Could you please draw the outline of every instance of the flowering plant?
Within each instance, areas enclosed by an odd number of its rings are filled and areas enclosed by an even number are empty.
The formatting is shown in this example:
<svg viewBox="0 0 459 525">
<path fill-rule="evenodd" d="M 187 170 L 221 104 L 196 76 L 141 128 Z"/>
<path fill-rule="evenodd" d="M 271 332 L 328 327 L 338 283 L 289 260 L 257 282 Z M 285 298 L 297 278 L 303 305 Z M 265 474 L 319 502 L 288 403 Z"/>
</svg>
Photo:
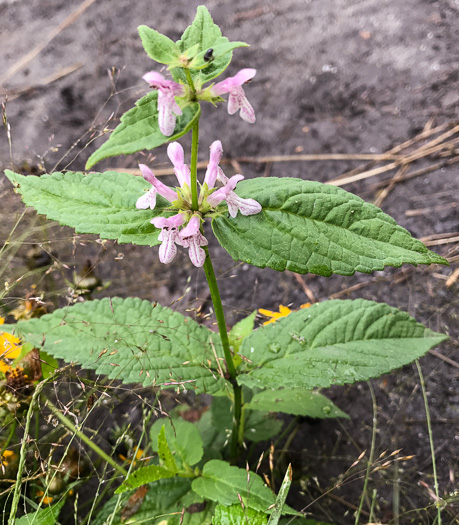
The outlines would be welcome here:
<svg viewBox="0 0 459 525">
<path fill-rule="evenodd" d="M 151 59 L 168 67 L 164 74 L 154 70 L 142 76 L 152 89 L 125 114 L 106 142 L 88 158 L 87 170 L 105 158 L 152 149 L 168 143 L 167 152 L 179 185 L 173 189 L 160 181 L 149 166 L 139 164 L 143 178 L 125 173 L 55 173 L 38 178 L 5 172 L 27 205 L 78 232 L 99 234 L 103 238 L 147 246 L 159 245 L 159 260 L 166 265 L 177 256 L 177 246 L 188 249 L 192 265 L 204 268 L 218 326 L 218 334 L 192 319 L 154 303 L 134 298 L 82 302 L 41 317 L 3 327 L 58 357 L 128 383 L 143 381 L 144 386 L 215 395 L 211 409 L 221 416 L 212 454 L 205 454 L 200 427 L 177 418 L 156 421 L 150 429 L 150 446 L 159 456 L 128 474 L 124 469 L 113 464 L 124 480 L 94 523 L 103 523 L 111 515 L 111 523 L 121 523 L 116 510 L 130 501 L 146 485 L 158 498 L 146 500 L 134 510 L 147 518 L 182 508 L 180 523 L 238 523 L 249 518 L 251 523 L 276 525 L 283 514 L 300 516 L 284 502 L 292 476 L 290 468 L 277 498 L 258 475 L 235 465 L 245 441 L 255 440 L 250 431 L 274 409 L 290 414 L 325 418 L 348 416 L 315 389 L 369 379 L 412 362 L 445 338 L 418 323 L 407 314 L 385 304 L 368 301 L 327 301 L 294 311 L 282 306 L 279 313 L 261 311 L 277 320 L 256 329 L 254 313 L 227 330 L 222 302 L 209 252 L 207 225 L 210 221 L 217 240 L 233 259 L 257 266 L 325 276 L 382 270 L 389 265 L 447 263 L 376 207 L 337 187 L 289 177 L 245 180 L 241 173 L 228 178 L 220 167 L 223 151 L 221 140 L 212 137 L 209 162 L 202 183 L 197 178 L 200 107 L 206 101 L 218 106 L 228 94 L 228 114 L 239 113 L 244 125 L 255 122 L 255 111 L 245 95 L 246 83 L 255 77 L 256 69 L 248 68 L 213 84 L 230 64 L 233 50 L 246 44 L 224 38 L 205 7 L 199 6 L 196 17 L 177 43 L 144 25 L 138 28 L 143 46 Z M 185 153 L 177 139 L 192 131 L 191 163 L 185 164 Z M 175 489 L 177 493 L 167 508 L 161 507 L 161 498 Z M 274 420 L 262 438 L 270 438 L 280 429 Z M 192 504 L 206 502 L 198 513 L 187 512 Z M 299 523 L 314 523 L 297 517 Z"/>
</svg>

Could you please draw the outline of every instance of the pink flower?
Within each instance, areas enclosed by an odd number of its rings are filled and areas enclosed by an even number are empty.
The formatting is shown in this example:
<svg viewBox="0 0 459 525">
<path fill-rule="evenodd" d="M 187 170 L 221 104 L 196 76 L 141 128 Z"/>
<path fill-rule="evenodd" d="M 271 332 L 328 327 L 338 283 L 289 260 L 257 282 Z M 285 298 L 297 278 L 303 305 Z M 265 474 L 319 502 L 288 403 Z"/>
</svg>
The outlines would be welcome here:
<svg viewBox="0 0 459 525">
<path fill-rule="evenodd" d="M 177 241 L 178 231 L 178 227 L 182 225 L 184 221 L 184 218 L 182 214 L 178 214 L 168 218 L 158 217 L 151 220 L 151 223 L 157 228 L 162 228 L 158 238 L 162 243 L 159 249 L 159 258 L 162 263 L 167 264 L 173 260 L 177 252 L 177 249 L 175 243 L 182 244 Z"/>
<path fill-rule="evenodd" d="M 150 169 L 145 165 L 139 163 L 139 167 L 145 180 L 146 180 L 152 184 L 152 188 L 138 199 L 136 203 L 136 208 L 141 209 L 148 209 L 146 208 L 154 209 L 156 205 L 156 195 L 159 194 L 171 202 L 177 200 L 177 193 L 173 190 L 158 180 Z"/>
<path fill-rule="evenodd" d="M 200 246 L 207 246 L 209 241 L 200 233 L 200 217 L 197 215 L 193 215 L 190 220 L 187 226 L 179 232 L 176 242 L 182 246 L 189 249 L 189 254 L 191 262 L 197 267 L 201 267 L 204 265 L 206 257 L 205 251 Z"/>
<path fill-rule="evenodd" d="M 208 185 L 208 189 L 212 189 L 214 186 L 218 176 L 219 164 L 222 157 L 223 151 L 221 141 L 217 140 L 218 141 L 214 141 L 210 147 L 210 159 L 207 168 L 205 176 L 204 183 Z"/>
<path fill-rule="evenodd" d="M 184 151 L 182 146 L 178 142 L 174 142 L 169 144 L 167 151 L 168 156 L 174 166 L 174 172 L 178 180 L 181 188 L 185 183 L 190 187 L 191 183 L 190 178 L 190 170 L 188 166 L 184 162 Z"/>
<path fill-rule="evenodd" d="M 158 122 L 160 130 L 165 136 L 170 136 L 174 133 L 177 115 L 182 115 L 182 110 L 175 100 L 175 96 L 185 96 L 185 87 L 171 80 L 167 80 L 164 76 L 156 72 L 152 71 L 145 74 L 142 78 L 149 83 L 151 87 L 158 89 Z"/>
<path fill-rule="evenodd" d="M 210 90 L 213 96 L 219 96 L 223 94 L 229 93 L 228 104 L 228 113 L 231 115 L 240 110 L 240 115 L 242 119 L 250 123 L 254 123 L 256 119 L 254 110 L 245 95 L 242 85 L 252 79 L 256 75 L 256 70 L 247 68 L 240 71 L 234 77 L 230 77 L 212 86 Z"/>
<path fill-rule="evenodd" d="M 218 178 L 224 185 L 223 187 L 217 190 L 208 197 L 207 201 L 211 207 L 215 207 L 223 201 L 225 200 L 228 206 L 228 211 L 231 217 L 235 218 L 239 210 L 242 215 L 246 216 L 258 214 L 262 210 L 262 206 L 258 202 L 253 199 L 244 199 L 240 197 L 233 191 L 239 181 L 243 180 L 244 176 L 239 174 L 234 176 L 229 179 L 224 175 L 222 170 L 219 170 L 218 174 Z"/>
</svg>

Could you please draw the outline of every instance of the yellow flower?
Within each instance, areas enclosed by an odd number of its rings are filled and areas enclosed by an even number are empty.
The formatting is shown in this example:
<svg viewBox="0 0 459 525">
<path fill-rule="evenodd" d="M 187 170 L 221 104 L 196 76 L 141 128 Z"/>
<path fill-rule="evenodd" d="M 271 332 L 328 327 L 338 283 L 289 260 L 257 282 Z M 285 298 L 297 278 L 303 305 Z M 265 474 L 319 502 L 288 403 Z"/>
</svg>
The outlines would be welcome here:
<svg viewBox="0 0 459 525">
<path fill-rule="evenodd" d="M 42 504 L 46 505 L 50 505 L 52 503 L 53 499 L 53 497 L 49 496 L 44 496 L 44 491 L 40 490 L 36 492 L 36 497 L 39 498 L 40 498 Z"/>
<path fill-rule="evenodd" d="M 137 462 L 137 460 L 140 460 L 144 454 L 144 450 L 139 448 L 136 453 L 135 457 L 136 458 L 132 460 L 127 458 L 122 454 L 118 454 L 118 457 L 123 461 L 128 461 L 128 463 L 133 463 L 135 466 Z"/>
<path fill-rule="evenodd" d="M 12 368 L 3 360 L 8 359 L 13 359 L 17 358 L 20 354 L 22 346 L 20 339 L 10 334 L 4 332 L 0 332 L 0 372 L 4 373 L 10 370 Z M 4 318 L 0 317 L 0 325 L 4 324 Z"/>
<path fill-rule="evenodd" d="M 267 321 L 262 324 L 265 325 L 272 323 L 281 318 L 288 316 L 292 311 L 291 309 L 283 305 L 279 305 L 279 312 L 274 312 L 269 310 L 263 309 L 258 309 L 259 313 L 267 317 L 272 317 Z M 309 302 L 304 304 L 299 307 L 302 309 L 310 307 L 311 305 Z"/>
<path fill-rule="evenodd" d="M 9 463 L 15 459 L 16 455 L 13 451 L 7 450 L 5 450 L 2 455 L 1 458 L 1 462 L 4 467 L 7 467 Z"/>
</svg>

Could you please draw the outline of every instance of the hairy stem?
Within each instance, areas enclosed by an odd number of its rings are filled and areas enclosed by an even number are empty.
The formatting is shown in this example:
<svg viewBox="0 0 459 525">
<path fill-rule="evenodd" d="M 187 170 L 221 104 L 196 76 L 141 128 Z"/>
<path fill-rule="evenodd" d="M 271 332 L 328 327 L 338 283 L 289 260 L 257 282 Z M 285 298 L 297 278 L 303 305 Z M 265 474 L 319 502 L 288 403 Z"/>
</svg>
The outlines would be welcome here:
<svg viewBox="0 0 459 525">
<path fill-rule="evenodd" d="M 239 441 L 239 430 L 241 423 L 242 395 L 242 389 L 236 382 L 237 375 L 230 348 L 226 325 L 223 308 L 216 278 L 207 247 L 203 247 L 206 253 L 206 259 L 204 265 L 204 269 L 210 291 L 219 330 L 221 340 L 226 362 L 227 370 L 230 377 L 233 388 L 234 400 L 233 425 L 231 443 L 231 455 L 234 460 L 236 458 Z"/>
<path fill-rule="evenodd" d="M 193 125 L 192 130 L 192 140 L 191 161 L 190 170 L 191 184 L 192 206 L 192 210 L 198 210 L 197 180 L 197 160 L 198 156 L 199 134 L 199 119 L 197 119 Z"/>
</svg>

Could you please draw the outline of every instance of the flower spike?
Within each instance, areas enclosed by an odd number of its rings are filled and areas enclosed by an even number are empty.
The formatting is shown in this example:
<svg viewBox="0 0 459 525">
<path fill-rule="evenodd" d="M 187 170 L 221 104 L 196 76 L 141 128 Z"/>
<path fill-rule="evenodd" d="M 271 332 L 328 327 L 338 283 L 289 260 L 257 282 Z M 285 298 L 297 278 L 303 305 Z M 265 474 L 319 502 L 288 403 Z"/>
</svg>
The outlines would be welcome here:
<svg viewBox="0 0 459 525">
<path fill-rule="evenodd" d="M 136 203 L 136 208 L 141 209 L 148 209 L 146 208 L 154 209 L 156 205 L 156 195 L 159 194 L 171 202 L 175 201 L 177 198 L 176 192 L 158 180 L 150 169 L 145 164 L 139 164 L 139 167 L 145 180 L 146 180 L 152 184 L 152 188 L 145 194 L 140 197 L 139 198 Z"/>
<path fill-rule="evenodd" d="M 142 78 L 149 83 L 151 87 L 158 89 L 158 122 L 160 130 L 165 136 L 171 136 L 174 131 L 176 123 L 176 116 L 182 115 L 182 111 L 175 99 L 176 96 L 185 96 L 185 87 L 171 80 L 167 80 L 164 76 L 156 72 L 152 71 L 145 74 Z"/>
<path fill-rule="evenodd" d="M 242 85 L 252 79 L 256 74 L 256 70 L 248 68 L 240 71 L 233 77 L 230 77 L 218 83 L 211 87 L 210 91 L 213 96 L 219 96 L 223 94 L 229 93 L 228 104 L 228 113 L 231 115 L 240 110 L 240 115 L 243 120 L 250 123 L 254 123 L 256 119 L 254 110 L 252 106 L 246 98 Z"/>
</svg>

